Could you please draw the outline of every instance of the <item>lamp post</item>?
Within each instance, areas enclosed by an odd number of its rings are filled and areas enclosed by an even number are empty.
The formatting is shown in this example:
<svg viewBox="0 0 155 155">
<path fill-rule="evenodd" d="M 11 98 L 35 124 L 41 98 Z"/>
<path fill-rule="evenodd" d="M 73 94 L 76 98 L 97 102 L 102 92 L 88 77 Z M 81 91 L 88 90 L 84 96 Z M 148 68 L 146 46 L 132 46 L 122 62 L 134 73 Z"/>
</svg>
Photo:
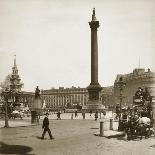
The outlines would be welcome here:
<svg viewBox="0 0 155 155">
<path fill-rule="evenodd" d="M 120 111 L 119 116 L 119 121 L 118 130 L 121 131 L 122 130 L 121 121 L 122 105 L 122 102 L 124 97 L 123 94 L 123 89 L 126 85 L 126 83 L 124 82 L 122 77 L 120 77 L 118 83 L 117 81 L 117 85 L 120 91 L 119 98 L 120 102 L 119 107 L 120 110 L 118 111 Z"/>
<path fill-rule="evenodd" d="M 8 118 L 8 101 L 10 98 L 10 91 L 6 88 L 2 93 L 3 99 L 4 97 L 5 107 L 5 126 L 4 127 L 8 128 L 9 127 Z"/>
</svg>

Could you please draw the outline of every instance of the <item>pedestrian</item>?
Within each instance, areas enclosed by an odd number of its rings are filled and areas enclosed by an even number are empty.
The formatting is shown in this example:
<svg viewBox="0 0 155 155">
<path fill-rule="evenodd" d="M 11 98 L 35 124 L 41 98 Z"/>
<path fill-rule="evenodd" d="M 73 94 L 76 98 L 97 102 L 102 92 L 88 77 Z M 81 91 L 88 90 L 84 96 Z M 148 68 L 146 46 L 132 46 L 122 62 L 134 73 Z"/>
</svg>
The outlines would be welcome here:
<svg viewBox="0 0 155 155">
<path fill-rule="evenodd" d="M 60 114 L 61 115 L 60 111 L 58 111 L 57 116 L 57 120 L 61 120 Z"/>
<path fill-rule="evenodd" d="M 85 119 L 85 112 L 82 112 L 83 119 Z"/>
<path fill-rule="evenodd" d="M 95 116 L 95 121 L 97 121 L 98 117 L 98 111 L 96 111 Z"/>
<path fill-rule="evenodd" d="M 47 131 L 50 137 L 50 139 L 54 139 L 54 138 L 51 133 L 51 130 L 49 128 L 49 122 L 48 115 L 50 114 L 46 113 L 45 115 L 45 119 L 44 117 L 42 128 L 44 129 L 42 135 L 41 139 L 44 139 L 45 134 Z"/>
<path fill-rule="evenodd" d="M 92 110 L 90 110 L 90 117 L 92 114 Z"/>
<path fill-rule="evenodd" d="M 73 120 L 73 112 L 71 115 L 71 120 Z"/>
<path fill-rule="evenodd" d="M 75 117 L 77 117 L 77 111 L 75 111 Z"/>
</svg>

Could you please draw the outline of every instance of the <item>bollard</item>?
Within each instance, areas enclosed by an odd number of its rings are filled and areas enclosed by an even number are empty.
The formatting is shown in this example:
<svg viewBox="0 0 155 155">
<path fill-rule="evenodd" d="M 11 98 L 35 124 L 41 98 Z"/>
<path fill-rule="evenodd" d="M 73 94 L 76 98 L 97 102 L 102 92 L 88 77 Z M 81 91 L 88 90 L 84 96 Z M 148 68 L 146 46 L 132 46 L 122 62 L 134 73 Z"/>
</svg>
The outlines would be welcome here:
<svg viewBox="0 0 155 155">
<path fill-rule="evenodd" d="M 104 122 L 100 122 L 100 136 L 103 137 L 104 135 Z"/>
<path fill-rule="evenodd" d="M 110 119 L 110 130 L 113 130 L 113 119 Z"/>
</svg>

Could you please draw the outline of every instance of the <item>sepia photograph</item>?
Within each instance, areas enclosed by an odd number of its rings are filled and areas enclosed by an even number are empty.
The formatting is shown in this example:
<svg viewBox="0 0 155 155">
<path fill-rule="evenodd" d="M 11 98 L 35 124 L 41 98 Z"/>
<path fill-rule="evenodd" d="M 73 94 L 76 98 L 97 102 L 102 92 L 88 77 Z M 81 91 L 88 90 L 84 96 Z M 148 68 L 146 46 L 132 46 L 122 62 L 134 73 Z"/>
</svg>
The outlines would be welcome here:
<svg viewBox="0 0 155 155">
<path fill-rule="evenodd" d="M 155 155 L 155 10 L 155 0 L 0 0 L 0 154 L 4 155 Z"/>
</svg>

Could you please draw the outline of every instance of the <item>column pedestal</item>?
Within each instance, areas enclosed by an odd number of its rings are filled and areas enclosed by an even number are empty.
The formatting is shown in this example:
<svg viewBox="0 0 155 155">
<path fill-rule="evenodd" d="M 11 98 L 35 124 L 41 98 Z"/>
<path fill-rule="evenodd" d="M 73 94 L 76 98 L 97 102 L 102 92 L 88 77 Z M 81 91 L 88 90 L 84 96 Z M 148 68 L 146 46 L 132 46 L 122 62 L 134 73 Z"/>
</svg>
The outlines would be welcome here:
<svg viewBox="0 0 155 155">
<path fill-rule="evenodd" d="M 104 110 L 104 106 L 101 104 L 100 97 L 101 96 L 100 93 L 102 89 L 102 87 L 98 84 L 93 84 L 91 83 L 87 88 L 87 89 L 89 93 L 89 98 L 88 103 L 84 106 L 81 108 L 85 111 L 89 111 L 88 112 L 91 110 L 93 112 L 99 111 L 103 111 Z"/>
</svg>

